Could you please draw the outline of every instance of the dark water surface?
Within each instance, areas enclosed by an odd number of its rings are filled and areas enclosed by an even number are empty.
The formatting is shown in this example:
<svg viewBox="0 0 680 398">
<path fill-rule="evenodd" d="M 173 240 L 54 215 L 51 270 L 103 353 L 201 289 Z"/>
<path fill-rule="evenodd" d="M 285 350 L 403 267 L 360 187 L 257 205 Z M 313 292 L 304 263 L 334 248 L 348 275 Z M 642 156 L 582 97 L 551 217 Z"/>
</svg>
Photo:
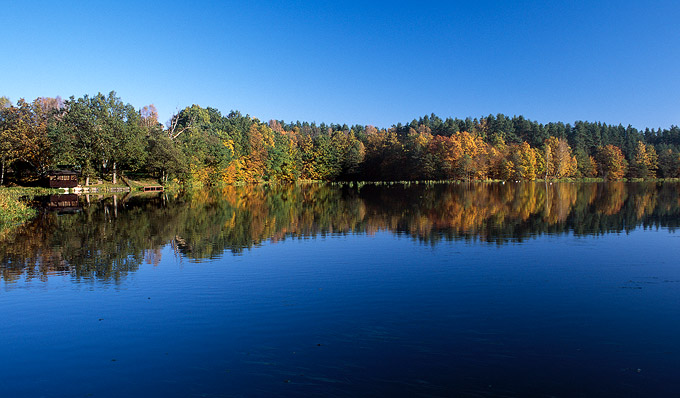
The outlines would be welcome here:
<svg viewBox="0 0 680 398">
<path fill-rule="evenodd" d="M 141 396 L 186 397 L 418 396 L 433 397 L 671 397 L 680 392 L 680 233 L 680 185 L 644 183 L 583 184 L 485 184 L 354 186 L 309 185 L 241 187 L 179 195 L 44 198 L 47 209 L 32 223 L 0 235 L 0 397 L 106 397 Z"/>
</svg>

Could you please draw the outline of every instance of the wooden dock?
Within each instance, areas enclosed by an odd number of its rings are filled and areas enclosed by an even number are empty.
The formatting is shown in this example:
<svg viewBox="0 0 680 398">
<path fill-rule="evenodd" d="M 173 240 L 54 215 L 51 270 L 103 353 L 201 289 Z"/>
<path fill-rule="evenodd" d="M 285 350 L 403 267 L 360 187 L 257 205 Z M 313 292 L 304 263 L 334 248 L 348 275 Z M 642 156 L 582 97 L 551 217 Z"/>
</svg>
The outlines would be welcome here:
<svg viewBox="0 0 680 398">
<path fill-rule="evenodd" d="M 164 191 L 164 187 L 162 186 L 144 186 L 143 189 L 144 192 L 160 192 Z"/>
</svg>

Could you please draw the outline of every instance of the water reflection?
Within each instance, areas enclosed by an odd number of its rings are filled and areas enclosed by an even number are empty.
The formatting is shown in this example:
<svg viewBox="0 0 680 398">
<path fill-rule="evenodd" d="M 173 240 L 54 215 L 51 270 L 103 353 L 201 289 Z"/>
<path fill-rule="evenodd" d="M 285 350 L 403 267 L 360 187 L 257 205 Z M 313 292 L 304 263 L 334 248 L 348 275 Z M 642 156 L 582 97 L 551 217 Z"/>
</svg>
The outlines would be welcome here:
<svg viewBox="0 0 680 398">
<path fill-rule="evenodd" d="M 194 261 L 219 257 L 227 251 L 238 253 L 268 240 L 275 241 L 291 237 L 308 237 L 340 233 L 373 233 L 384 230 L 406 235 L 428 244 L 461 239 L 502 244 L 542 234 L 572 233 L 582 235 L 629 231 L 639 227 L 666 227 L 673 230 L 680 222 L 680 184 L 634 183 L 575 183 L 472 184 L 344 185 L 309 184 L 265 186 L 228 187 L 218 191 L 200 191 L 183 194 L 154 194 L 99 197 L 70 195 L 48 198 L 46 208 L 36 220 L 0 237 L 1 278 L 9 282 L 25 277 L 45 279 L 50 274 L 67 273 L 78 279 L 118 281 L 144 263 L 158 264 L 162 248 L 169 245 L 176 256 Z"/>
<path fill-rule="evenodd" d="M 82 207 L 80 206 L 79 198 L 77 194 L 59 194 L 55 195 L 51 195 L 47 197 L 48 201 L 45 202 L 45 206 L 49 209 L 58 211 L 60 214 L 67 213 L 72 213 L 80 211 Z"/>
</svg>

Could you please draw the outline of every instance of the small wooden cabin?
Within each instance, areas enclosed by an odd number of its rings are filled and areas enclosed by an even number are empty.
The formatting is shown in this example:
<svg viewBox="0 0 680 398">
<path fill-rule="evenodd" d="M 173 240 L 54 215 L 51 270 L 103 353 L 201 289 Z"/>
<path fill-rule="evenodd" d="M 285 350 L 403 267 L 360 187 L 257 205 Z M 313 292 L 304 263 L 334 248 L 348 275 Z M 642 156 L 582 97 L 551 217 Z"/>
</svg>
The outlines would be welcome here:
<svg viewBox="0 0 680 398">
<path fill-rule="evenodd" d="M 73 188 L 78 185 L 78 181 L 79 173 L 75 171 L 71 170 L 51 170 L 46 173 L 46 177 L 50 188 Z"/>
</svg>

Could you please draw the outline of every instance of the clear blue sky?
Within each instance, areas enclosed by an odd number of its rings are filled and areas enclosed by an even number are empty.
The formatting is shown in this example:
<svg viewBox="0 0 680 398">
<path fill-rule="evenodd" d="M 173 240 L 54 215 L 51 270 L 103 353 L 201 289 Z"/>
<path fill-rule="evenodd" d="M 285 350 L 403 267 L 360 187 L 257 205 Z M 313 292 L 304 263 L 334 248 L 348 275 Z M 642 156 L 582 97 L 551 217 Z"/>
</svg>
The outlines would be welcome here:
<svg viewBox="0 0 680 398">
<path fill-rule="evenodd" d="M 192 104 L 215 107 L 225 114 L 234 108 L 258 118 L 388 126 L 434 112 L 441 117 L 477 117 L 490 114 L 521 115 L 540 122 L 585 120 L 653 128 L 680 124 L 680 1 L 623 1 L 510 2 L 490 1 L 443 2 L 294 1 L 250 2 L 145 2 L 141 1 L 45 2 L 3 1 L 0 8 L 0 25 L 3 31 L 0 58 L 0 93 L 13 100 L 43 96 L 77 96 L 114 90 L 122 99 L 138 108 L 155 103 L 163 123 L 177 110 Z"/>
</svg>

